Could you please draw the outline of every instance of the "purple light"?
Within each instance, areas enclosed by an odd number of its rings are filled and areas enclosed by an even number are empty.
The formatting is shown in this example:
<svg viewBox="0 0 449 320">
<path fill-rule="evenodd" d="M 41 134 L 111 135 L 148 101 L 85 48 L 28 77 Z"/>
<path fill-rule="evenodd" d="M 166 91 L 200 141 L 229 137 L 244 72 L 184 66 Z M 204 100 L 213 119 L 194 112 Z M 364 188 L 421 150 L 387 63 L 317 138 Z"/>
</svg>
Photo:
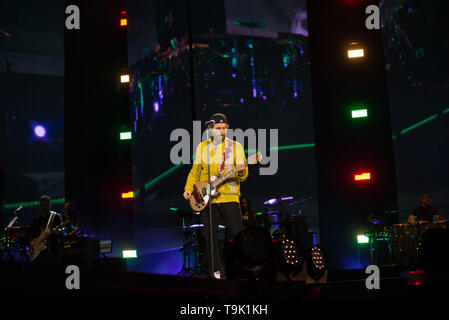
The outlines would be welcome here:
<svg viewBox="0 0 449 320">
<path fill-rule="evenodd" d="M 275 199 L 271 199 L 269 200 L 264 202 L 264 204 L 270 204 L 271 205 L 277 203 L 278 199 L 274 198 Z"/>
<path fill-rule="evenodd" d="M 263 100 L 267 100 L 267 98 L 264 94 L 263 99 Z"/>
<path fill-rule="evenodd" d="M 281 199 L 282 201 L 287 200 L 291 200 L 294 198 L 290 196 L 291 197 L 282 197 Z"/>
<path fill-rule="evenodd" d="M 157 112 L 159 111 L 159 104 L 156 100 L 156 103 L 155 101 L 153 105 L 154 107 L 154 111 Z"/>
<path fill-rule="evenodd" d="M 42 138 L 46 136 L 46 130 L 43 126 L 39 125 L 38 125 L 34 127 L 34 133 L 38 138 Z"/>
<path fill-rule="evenodd" d="M 256 88 L 253 88 L 253 97 L 256 98 L 257 96 L 257 92 Z"/>
<path fill-rule="evenodd" d="M 240 101 L 242 103 L 244 103 L 244 98 L 241 98 Z"/>
<path fill-rule="evenodd" d="M 234 72 L 232 75 L 233 78 L 236 78 L 236 74 Z"/>
</svg>

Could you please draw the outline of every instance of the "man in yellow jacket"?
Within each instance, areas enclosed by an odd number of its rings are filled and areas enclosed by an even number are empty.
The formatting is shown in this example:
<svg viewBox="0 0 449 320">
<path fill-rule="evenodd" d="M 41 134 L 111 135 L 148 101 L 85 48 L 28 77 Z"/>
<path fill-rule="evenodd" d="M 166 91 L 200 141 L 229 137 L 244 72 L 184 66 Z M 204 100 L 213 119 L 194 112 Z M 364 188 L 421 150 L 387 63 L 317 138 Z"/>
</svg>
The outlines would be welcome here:
<svg viewBox="0 0 449 320">
<path fill-rule="evenodd" d="M 214 262 L 215 270 L 210 270 L 216 278 L 220 278 L 223 273 L 224 269 L 218 250 L 217 232 L 220 215 L 226 219 L 230 234 L 233 237 L 243 229 L 243 222 L 239 204 L 240 190 L 240 183 L 246 180 L 248 175 L 244 150 L 241 144 L 226 137 L 226 133 L 229 126 L 226 116 L 220 113 L 217 113 L 211 116 L 209 120 L 213 120 L 212 135 L 208 141 L 201 142 L 196 149 L 195 158 L 192 168 L 188 176 L 183 195 L 185 199 L 189 199 L 192 193 L 194 184 L 199 181 L 208 181 L 208 170 L 207 143 L 209 145 L 210 177 L 215 176 L 222 175 L 236 167 L 239 170 L 230 178 L 217 187 L 218 195 L 212 198 L 211 204 L 212 214 L 212 235 L 214 251 Z M 210 249 L 210 228 L 209 209 L 205 209 L 202 213 L 204 228 L 203 228 L 209 264 L 211 264 Z"/>
</svg>

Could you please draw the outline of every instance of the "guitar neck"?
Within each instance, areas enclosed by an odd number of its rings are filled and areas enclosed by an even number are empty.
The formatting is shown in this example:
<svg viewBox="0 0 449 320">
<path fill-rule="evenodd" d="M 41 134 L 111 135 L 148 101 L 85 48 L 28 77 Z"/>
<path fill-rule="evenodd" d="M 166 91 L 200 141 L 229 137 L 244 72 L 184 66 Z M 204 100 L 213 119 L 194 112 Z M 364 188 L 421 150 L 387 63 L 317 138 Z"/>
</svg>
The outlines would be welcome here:
<svg viewBox="0 0 449 320">
<path fill-rule="evenodd" d="M 222 183 L 234 174 L 237 170 L 237 168 L 235 167 L 229 171 L 225 174 L 212 183 L 211 188 L 214 189 L 219 185 Z"/>
</svg>

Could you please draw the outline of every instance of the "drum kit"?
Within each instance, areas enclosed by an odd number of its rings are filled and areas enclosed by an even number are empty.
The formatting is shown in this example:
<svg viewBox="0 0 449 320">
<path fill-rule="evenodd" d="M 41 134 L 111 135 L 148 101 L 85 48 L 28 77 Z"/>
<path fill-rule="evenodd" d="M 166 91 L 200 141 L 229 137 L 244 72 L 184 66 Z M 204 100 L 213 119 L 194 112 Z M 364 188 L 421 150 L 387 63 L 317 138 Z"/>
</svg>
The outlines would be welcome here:
<svg viewBox="0 0 449 320">
<path fill-rule="evenodd" d="M 418 263 L 421 255 L 425 237 L 429 231 L 437 229 L 449 229 L 449 221 L 445 220 L 431 222 L 427 221 L 421 221 L 414 224 L 396 224 L 392 225 L 389 231 L 390 237 L 391 254 L 393 259 L 393 263 L 399 265 L 412 265 Z"/>
<path fill-rule="evenodd" d="M 20 207 L 14 211 L 13 216 L 11 220 L 3 231 L 3 232 L 0 236 L 0 247 L 1 259 L 5 253 L 7 259 L 14 260 L 18 256 L 23 260 L 28 261 L 27 248 L 31 239 L 31 232 L 29 226 L 22 226 L 14 225 L 18 219 L 18 212 L 23 208 Z"/>
<path fill-rule="evenodd" d="M 270 199 L 264 202 L 265 209 L 255 216 L 255 221 L 252 223 L 265 229 L 271 236 L 273 240 L 283 236 L 298 241 L 303 242 L 303 233 L 307 233 L 307 226 L 302 215 L 304 205 L 307 201 L 312 199 L 312 197 L 299 197 L 285 196 Z M 182 220 L 183 247 L 180 249 L 183 253 L 184 262 L 182 268 L 177 275 L 181 276 L 190 277 L 194 275 L 206 274 L 207 256 L 205 253 L 205 240 L 203 236 L 203 230 L 204 226 L 200 220 L 200 216 L 193 214 L 191 211 L 178 208 L 171 208 L 171 211 Z M 219 246 L 223 248 L 225 240 L 229 237 L 227 227 L 219 224 L 218 229 L 222 232 L 217 235 Z M 298 225 L 303 226 L 298 228 Z"/>
<path fill-rule="evenodd" d="M 277 233 L 281 232 L 295 238 L 297 236 L 293 230 L 298 228 L 293 227 L 298 224 L 299 220 L 302 220 L 303 207 L 306 202 L 307 201 L 312 199 L 312 197 L 302 197 L 283 196 L 269 199 L 264 202 L 265 207 L 263 211 L 256 216 L 256 224 L 264 227 L 268 229 L 272 235 L 276 232 Z"/>
</svg>

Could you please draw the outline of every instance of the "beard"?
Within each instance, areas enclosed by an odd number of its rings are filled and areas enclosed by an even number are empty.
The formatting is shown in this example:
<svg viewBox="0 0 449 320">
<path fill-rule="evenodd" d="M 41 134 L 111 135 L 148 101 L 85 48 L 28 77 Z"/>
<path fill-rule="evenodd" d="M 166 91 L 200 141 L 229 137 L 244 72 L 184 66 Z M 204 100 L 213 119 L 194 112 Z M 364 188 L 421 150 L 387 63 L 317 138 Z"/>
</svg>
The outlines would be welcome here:
<svg viewBox="0 0 449 320">
<path fill-rule="evenodd" d="M 217 134 L 219 135 L 214 135 L 213 138 L 214 143 L 218 144 L 223 142 L 225 139 L 225 135 Z"/>
</svg>

